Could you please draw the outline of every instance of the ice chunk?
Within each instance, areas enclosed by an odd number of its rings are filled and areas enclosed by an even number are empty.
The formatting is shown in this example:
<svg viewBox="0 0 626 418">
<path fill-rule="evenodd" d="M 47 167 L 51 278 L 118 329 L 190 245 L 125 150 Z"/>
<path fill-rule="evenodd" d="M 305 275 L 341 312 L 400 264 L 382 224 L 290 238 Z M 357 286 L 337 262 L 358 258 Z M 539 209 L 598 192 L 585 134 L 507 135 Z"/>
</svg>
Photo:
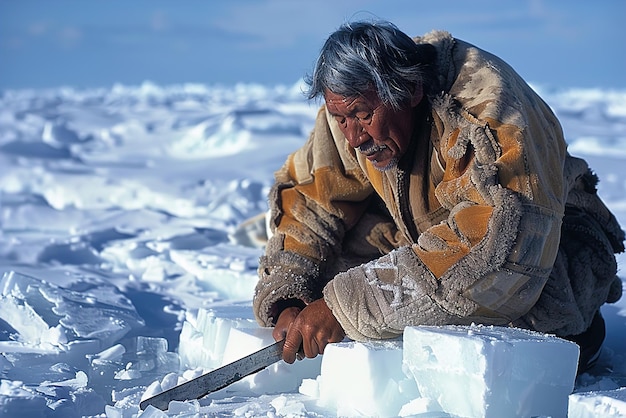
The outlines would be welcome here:
<svg viewBox="0 0 626 418">
<path fill-rule="evenodd" d="M 170 415 L 153 406 L 149 405 L 141 414 L 141 418 L 166 418 Z M 106 416 L 110 418 L 124 418 L 125 416 L 122 412 L 111 407 L 108 407 Z"/>
<path fill-rule="evenodd" d="M 435 327 L 431 326 L 409 327 L 405 329 L 403 363 L 416 382 L 421 396 L 437 401 L 444 412 L 455 415 L 471 417 L 536 416 L 567 416 L 568 397 L 574 386 L 579 350 L 576 344 L 556 337 L 514 328 L 472 325 L 468 326 L 449 326 Z"/>
<path fill-rule="evenodd" d="M 319 399 L 320 395 L 319 390 L 319 375 L 317 379 L 303 379 L 303 380 L 299 388 L 299 393 L 310 397 L 315 399 Z"/>
<path fill-rule="evenodd" d="M 178 401 L 174 401 L 170 402 L 168 409 L 168 415 L 177 416 L 199 416 L 199 409 L 200 407 L 198 401 L 194 400 L 184 402 Z"/>
<path fill-rule="evenodd" d="M 407 385 L 402 383 L 408 380 L 402 370 L 402 340 L 390 340 L 363 343 L 348 341 L 328 345 L 322 357 L 321 375 L 318 379 L 320 404 L 331 409 L 336 409 L 338 416 L 397 416 L 402 406 L 417 395 L 416 390 L 406 390 Z M 311 381 L 307 381 L 306 390 L 313 392 Z"/>
<path fill-rule="evenodd" d="M 268 328 L 262 328 L 255 325 L 252 327 L 232 328 L 229 333 L 225 346 L 222 363 L 227 364 L 239 359 L 244 356 L 259 350 L 275 342 L 272 336 L 272 330 Z"/>
<path fill-rule="evenodd" d="M 398 415 L 401 417 L 414 417 L 418 416 L 427 417 L 435 417 L 439 418 L 448 417 L 448 414 L 444 414 L 439 405 L 434 401 L 430 399 L 418 397 L 403 405 Z"/>
<path fill-rule="evenodd" d="M 291 400 L 285 396 L 281 395 L 272 400 L 270 403 L 274 408 L 279 416 L 292 417 L 303 417 L 307 416 L 307 410 L 304 404 L 301 402 Z"/>
<path fill-rule="evenodd" d="M 569 396 L 568 418 L 597 418 L 622 417 L 626 416 L 626 386 L 615 390 L 599 391 L 593 391 L 573 394 Z"/>
<path fill-rule="evenodd" d="M 117 345 L 112 346 L 93 356 L 92 359 L 93 362 L 102 362 L 106 361 L 111 362 L 120 360 L 124 354 L 125 354 L 126 350 L 124 346 L 120 344 L 115 344 Z"/>
<path fill-rule="evenodd" d="M 189 311 L 180 335 L 179 354 L 183 366 L 187 368 L 201 368 L 208 371 L 232 362 L 261 349 L 273 343 L 272 329 L 259 327 L 253 316 L 251 301 L 231 302 L 225 305 L 215 304 L 210 307 L 199 309 L 195 316 Z M 303 379 L 316 377 L 320 373 L 321 357 L 314 359 L 306 359 L 290 365 L 280 361 L 228 388 L 228 390 L 241 390 L 258 394 L 278 393 L 297 390 Z"/>
<path fill-rule="evenodd" d="M 232 329 L 260 328 L 253 317 L 251 302 L 241 302 L 224 305 L 217 304 L 207 308 L 200 308 L 195 315 L 189 311 L 183 325 L 180 336 L 179 354 L 182 365 L 188 368 L 194 368 L 201 367 L 207 369 L 216 368 L 224 364 L 224 356 Z M 230 359 L 237 354 L 230 348 Z M 248 354 L 254 350 L 244 354 Z"/>
<path fill-rule="evenodd" d="M 59 387 L 85 388 L 88 382 L 88 378 L 86 374 L 82 371 L 78 371 L 74 379 L 69 379 L 59 382 L 49 383 L 51 382 L 43 382 L 42 384 L 43 386 L 48 385 L 53 385 Z"/>
</svg>

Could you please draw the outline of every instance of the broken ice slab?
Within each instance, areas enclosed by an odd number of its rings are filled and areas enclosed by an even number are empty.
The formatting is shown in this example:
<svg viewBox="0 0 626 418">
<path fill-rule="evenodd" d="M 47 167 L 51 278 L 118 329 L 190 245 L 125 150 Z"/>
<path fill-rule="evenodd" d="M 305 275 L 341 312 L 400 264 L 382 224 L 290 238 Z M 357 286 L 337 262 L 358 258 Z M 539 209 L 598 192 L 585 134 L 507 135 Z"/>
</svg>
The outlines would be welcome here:
<svg viewBox="0 0 626 418">
<path fill-rule="evenodd" d="M 97 393 L 87 386 L 88 380 L 84 372 L 78 371 L 73 377 L 60 381 L 45 381 L 33 386 L 27 386 L 21 381 L 0 380 L 0 417 L 41 417 L 96 416 L 104 409 L 105 401 Z"/>
<path fill-rule="evenodd" d="M 209 371 L 244 357 L 273 343 L 272 328 L 260 328 L 254 318 L 251 301 L 237 302 L 230 301 L 226 304 L 215 304 L 205 308 L 201 308 L 195 312 L 188 312 L 182 328 L 178 347 L 181 365 L 186 368 L 199 368 Z M 307 359 L 288 365 L 281 361 L 224 390 L 244 390 L 256 393 L 275 393 L 296 390 L 303 379 L 318 376 L 321 365 L 321 358 Z"/>
<path fill-rule="evenodd" d="M 397 416 L 402 406 L 419 395 L 413 381 L 402 372 L 402 340 L 390 340 L 388 341 L 357 342 L 347 341 L 328 345 L 322 357 L 321 373 L 317 380 L 318 388 L 312 388 L 310 381 L 304 383 L 299 391 L 314 397 L 318 392 L 320 405 L 336 411 L 338 416 Z"/>
<path fill-rule="evenodd" d="M 421 396 L 438 402 L 444 412 L 462 417 L 551 416 L 567 416 L 568 398 L 574 387 L 579 351 L 577 344 L 552 336 L 515 328 L 472 325 L 468 326 L 429 326 L 409 327 L 404 330 L 404 344 L 403 363 L 416 382 Z"/>
<path fill-rule="evenodd" d="M 176 353 L 168 352 L 168 344 L 166 339 L 157 337 L 146 337 L 140 336 L 125 340 L 126 346 L 118 344 L 107 349 L 95 355 L 89 355 L 89 380 L 92 387 L 103 393 L 109 393 L 140 385 L 147 385 L 165 374 L 179 371 L 179 358 Z"/>
<path fill-rule="evenodd" d="M 13 329 L 14 339 L 36 350 L 45 349 L 67 350 L 73 341 L 88 341 L 97 342 L 95 350 L 100 350 L 110 346 L 125 335 L 132 329 L 138 328 L 144 325 L 143 319 L 139 316 L 131 302 L 114 285 L 90 279 L 74 282 L 67 289 L 46 281 L 12 271 L 4 274 L 0 282 L 0 319 Z"/>
</svg>

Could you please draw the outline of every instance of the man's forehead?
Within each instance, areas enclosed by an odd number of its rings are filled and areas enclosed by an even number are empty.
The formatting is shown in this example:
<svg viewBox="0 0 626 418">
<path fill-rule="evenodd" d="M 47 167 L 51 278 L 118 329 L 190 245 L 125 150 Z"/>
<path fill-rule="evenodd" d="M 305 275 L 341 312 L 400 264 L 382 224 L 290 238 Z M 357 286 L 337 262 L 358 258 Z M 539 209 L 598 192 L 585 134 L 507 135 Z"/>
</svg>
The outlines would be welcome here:
<svg viewBox="0 0 626 418">
<path fill-rule="evenodd" d="M 362 103 L 367 104 L 374 104 L 380 101 L 380 100 L 375 92 L 370 90 L 360 95 L 354 96 L 343 96 L 332 92 L 328 90 L 325 91 L 324 98 L 326 103 L 330 105 L 339 106 L 344 106 L 351 107 L 358 104 Z"/>
</svg>

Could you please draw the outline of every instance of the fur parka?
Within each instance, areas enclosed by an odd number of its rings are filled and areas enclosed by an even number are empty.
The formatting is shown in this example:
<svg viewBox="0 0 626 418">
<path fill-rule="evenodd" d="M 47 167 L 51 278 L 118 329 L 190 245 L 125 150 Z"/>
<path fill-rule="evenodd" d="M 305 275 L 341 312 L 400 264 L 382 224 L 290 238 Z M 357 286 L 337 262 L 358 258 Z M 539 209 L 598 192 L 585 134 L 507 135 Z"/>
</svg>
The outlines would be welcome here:
<svg viewBox="0 0 626 418">
<path fill-rule="evenodd" d="M 618 301 L 622 291 L 614 253 L 623 251 L 624 232 L 596 193 L 597 179 L 584 161 L 568 154 L 560 123 L 545 102 L 502 60 L 445 32 L 433 32 L 414 40 L 435 46 L 439 93 L 430 96 L 419 110 L 422 120 L 414 133 L 410 148 L 395 168 L 382 172 L 348 145 L 336 122 L 322 105 L 307 143 L 290 156 L 278 173 L 270 197 L 272 236 L 261 259 L 253 306 L 258 323 L 271 327 L 282 307 L 295 303 L 305 304 L 323 297 L 350 338 L 357 340 L 398 337 L 406 326 L 480 323 L 516 326 L 563 336 L 579 334 L 587 328 L 601 304 Z"/>
</svg>

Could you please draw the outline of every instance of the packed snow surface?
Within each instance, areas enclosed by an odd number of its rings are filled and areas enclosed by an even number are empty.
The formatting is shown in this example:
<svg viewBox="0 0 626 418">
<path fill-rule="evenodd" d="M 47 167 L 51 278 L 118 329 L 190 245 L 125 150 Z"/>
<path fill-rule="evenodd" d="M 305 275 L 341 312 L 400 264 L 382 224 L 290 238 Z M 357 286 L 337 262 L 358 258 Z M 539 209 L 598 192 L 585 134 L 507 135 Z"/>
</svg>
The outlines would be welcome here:
<svg viewBox="0 0 626 418">
<path fill-rule="evenodd" d="M 139 401 L 272 343 L 271 330 L 259 328 L 250 311 L 260 248 L 238 228 L 242 223 L 267 210 L 267 193 L 274 175 L 287 156 L 307 139 L 319 104 L 306 102 L 300 82 L 292 86 L 239 85 L 231 87 L 196 85 L 162 86 L 146 83 L 140 86 L 118 85 L 104 89 L 17 90 L 0 92 L 0 416 L 56 417 L 299 416 L 373 415 L 386 416 L 452 416 L 464 413 L 457 402 L 432 394 L 436 379 L 467 383 L 468 405 L 479 410 L 495 389 L 486 360 L 518 355 L 539 357 L 535 344 L 546 345 L 545 365 L 565 373 L 542 375 L 530 362 L 516 368 L 527 372 L 519 378 L 544 382 L 546 391 L 558 394 L 558 412 L 567 409 L 570 417 L 626 417 L 626 300 L 602 308 L 609 333 L 597 367 L 569 384 L 573 352 L 547 335 L 512 341 L 507 331 L 484 328 L 440 331 L 463 349 L 456 357 L 469 365 L 454 370 L 434 358 L 450 344 L 438 345 L 434 330 L 414 329 L 430 342 L 426 345 L 410 340 L 363 344 L 346 341 L 329 347 L 324 357 L 288 365 L 282 362 L 199 400 L 171 403 L 167 413 L 150 407 L 140 411 Z M 626 226 L 626 91 L 536 88 L 560 118 L 572 153 L 587 159 L 600 178 L 599 192 L 611 209 Z M 417 361 L 425 351 L 431 350 L 430 363 Z M 542 403 L 541 393 L 529 394 Z M 503 366 L 502 373 L 514 373 Z"/>
</svg>

